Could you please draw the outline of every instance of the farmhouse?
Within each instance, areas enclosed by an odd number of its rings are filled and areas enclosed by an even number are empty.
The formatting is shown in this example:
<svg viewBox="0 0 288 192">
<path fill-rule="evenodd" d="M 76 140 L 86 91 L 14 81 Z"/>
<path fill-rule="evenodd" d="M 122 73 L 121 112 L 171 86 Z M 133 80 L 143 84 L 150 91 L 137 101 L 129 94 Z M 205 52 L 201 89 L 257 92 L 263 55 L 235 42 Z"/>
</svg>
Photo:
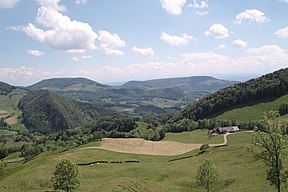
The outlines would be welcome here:
<svg viewBox="0 0 288 192">
<path fill-rule="evenodd" d="M 226 127 L 216 128 L 212 130 L 212 133 L 220 134 L 231 133 L 240 131 L 241 130 L 237 127 L 239 126 L 229 126 L 231 127 Z"/>
</svg>

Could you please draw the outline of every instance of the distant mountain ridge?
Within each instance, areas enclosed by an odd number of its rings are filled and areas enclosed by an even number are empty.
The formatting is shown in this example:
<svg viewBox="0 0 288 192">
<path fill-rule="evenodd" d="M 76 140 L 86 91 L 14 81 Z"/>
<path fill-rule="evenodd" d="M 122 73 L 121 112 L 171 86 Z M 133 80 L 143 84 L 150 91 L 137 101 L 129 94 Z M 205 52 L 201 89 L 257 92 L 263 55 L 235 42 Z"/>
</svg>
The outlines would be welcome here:
<svg viewBox="0 0 288 192">
<path fill-rule="evenodd" d="M 27 87 L 27 89 L 34 90 L 44 89 L 45 90 L 59 91 L 72 90 L 93 90 L 98 87 L 103 87 L 107 86 L 86 78 L 52 78 L 50 79 L 46 79 L 36 83 Z"/>
<path fill-rule="evenodd" d="M 187 91 L 210 91 L 212 92 L 219 89 L 238 83 L 237 81 L 220 80 L 210 76 L 193 76 L 189 77 L 169 78 L 162 79 L 158 79 L 143 81 L 130 81 L 122 85 L 125 87 L 153 87 L 166 88 L 170 88 L 175 87 L 183 89 Z"/>
<path fill-rule="evenodd" d="M 235 81 L 220 80 L 209 76 L 193 76 L 191 77 L 169 78 L 144 81 L 131 81 L 126 83 L 121 86 L 113 86 L 103 85 L 91 80 L 83 78 L 55 78 L 43 80 L 31 86 L 27 87 L 27 89 L 34 90 L 48 90 L 53 91 L 65 97 L 66 97 L 89 102 L 96 103 L 107 108 L 123 112 L 128 111 L 132 111 L 137 115 L 144 115 L 157 112 L 163 113 L 179 111 L 182 108 L 189 102 L 196 100 L 208 94 L 216 91 L 222 88 L 235 84 Z"/>
</svg>

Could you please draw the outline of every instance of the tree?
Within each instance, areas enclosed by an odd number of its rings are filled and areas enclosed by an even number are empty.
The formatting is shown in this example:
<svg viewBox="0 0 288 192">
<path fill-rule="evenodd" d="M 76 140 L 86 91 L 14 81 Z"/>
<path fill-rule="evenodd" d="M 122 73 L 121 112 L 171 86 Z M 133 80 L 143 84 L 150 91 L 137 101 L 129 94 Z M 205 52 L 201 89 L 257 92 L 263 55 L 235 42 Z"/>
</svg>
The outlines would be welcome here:
<svg viewBox="0 0 288 192">
<path fill-rule="evenodd" d="M 69 160 L 61 160 L 61 162 L 56 165 L 56 170 L 55 168 L 54 176 L 52 179 L 54 182 L 53 186 L 55 190 L 61 189 L 59 190 L 65 190 L 66 192 L 70 192 L 75 189 L 77 189 L 80 185 L 80 181 L 79 177 L 80 177 L 79 171 L 77 165 L 72 162 Z"/>
<path fill-rule="evenodd" d="M 196 178 L 197 180 L 197 184 L 205 188 L 207 192 L 209 192 L 216 188 L 219 183 L 221 174 L 220 173 L 219 169 L 216 166 L 213 160 L 211 159 L 206 159 L 204 163 L 200 165 L 200 166 L 198 169 Z"/>
<path fill-rule="evenodd" d="M 284 127 L 281 127 L 277 119 L 280 114 L 276 111 L 271 111 L 264 115 L 263 119 L 263 123 L 265 126 L 265 130 L 261 132 L 259 131 L 255 133 L 254 140 L 254 145 L 258 147 L 261 152 L 253 150 L 254 154 L 259 158 L 263 160 L 267 167 L 267 175 L 266 179 L 270 182 L 271 185 L 276 187 L 278 192 L 282 191 L 281 190 L 281 185 L 286 182 L 287 178 L 287 171 L 284 167 L 283 163 L 284 159 L 287 154 L 287 146 L 288 142 Z"/>
<path fill-rule="evenodd" d="M 201 144 L 200 150 L 200 154 L 201 154 L 207 151 L 210 147 L 208 144 L 203 144 L 202 146 Z"/>
<path fill-rule="evenodd" d="M 279 107 L 278 111 L 279 111 L 280 116 L 282 116 L 288 114 L 288 104 L 286 103 L 282 103 Z"/>
</svg>

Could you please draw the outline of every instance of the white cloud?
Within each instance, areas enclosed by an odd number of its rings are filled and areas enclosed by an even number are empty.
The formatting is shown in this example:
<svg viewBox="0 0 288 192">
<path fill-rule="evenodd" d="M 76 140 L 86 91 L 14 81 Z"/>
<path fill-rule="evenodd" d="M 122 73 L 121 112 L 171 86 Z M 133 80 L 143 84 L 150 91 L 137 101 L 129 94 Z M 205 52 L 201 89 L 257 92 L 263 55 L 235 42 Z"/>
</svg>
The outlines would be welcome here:
<svg viewBox="0 0 288 192">
<path fill-rule="evenodd" d="M 264 23 L 268 22 L 268 18 L 266 17 L 264 13 L 256 9 L 252 9 L 250 10 L 248 9 L 243 12 L 239 13 L 236 17 L 236 23 L 238 24 L 242 24 L 240 23 L 244 20 L 248 20 L 260 23 Z"/>
<path fill-rule="evenodd" d="M 75 3 L 76 4 L 86 4 L 87 2 L 87 0 L 76 0 Z"/>
<path fill-rule="evenodd" d="M 189 34 L 183 33 L 181 36 L 171 35 L 164 32 L 162 32 L 161 37 L 160 39 L 165 42 L 171 45 L 179 46 L 183 46 L 186 45 L 192 41 L 196 41 L 196 40 L 193 36 L 187 35 Z"/>
<path fill-rule="evenodd" d="M 141 56 L 153 56 L 154 54 L 154 52 L 152 48 L 150 47 L 146 48 L 142 48 L 134 47 L 133 46 L 132 51 Z"/>
<path fill-rule="evenodd" d="M 243 48 L 247 47 L 248 42 L 238 39 L 236 41 L 235 39 L 232 43 L 233 46 L 239 48 Z"/>
<path fill-rule="evenodd" d="M 285 53 L 285 50 L 284 50 L 278 46 L 276 45 L 266 45 L 268 46 L 264 46 L 256 48 L 252 48 L 247 50 L 247 53 L 253 54 L 268 55 L 272 55 L 276 56 L 277 55 L 281 55 Z"/>
<path fill-rule="evenodd" d="M 26 34 L 34 39 L 38 40 L 39 42 L 44 43 L 51 47 L 51 48 L 71 52 L 83 52 L 87 50 L 92 50 L 96 48 L 95 43 L 96 38 L 97 40 L 97 35 L 89 24 L 74 20 L 72 20 L 67 16 L 64 15 L 60 12 L 65 10 L 65 6 L 59 5 L 60 0 L 36 0 L 40 5 L 36 19 L 36 20 L 44 29 L 40 28 L 30 23 L 26 26 L 21 28 Z"/>
<path fill-rule="evenodd" d="M 38 57 L 43 55 L 44 53 L 37 50 L 27 50 L 27 51 L 30 55 Z"/>
<path fill-rule="evenodd" d="M 215 39 L 222 39 L 230 36 L 230 33 L 228 29 L 223 25 L 218 23 L 219 24 L 214 24 L 210 27 L 208 31 L 205 31 L 205 36 L 210 36 L 214 38 Z"/>
<path fill-rule="evenodd" d="M 248 55 L 239 57 L 217 54 L 213 52 L 197 52 L 187 53 L 178 58 L 173 58 L 173 60 L 159 61 L 152 61 L 145 63 L 133 63 L 125 67 L 120 67 L 116 65 L 97 66 L 93 69 L 73 70 L 68 68 L 64 70 L 53 71 L 39 70 L 23 66 L 18 68 L 0 68 L 0 76 L 2 81 L 19 85 L 31 84 L 42 79 L 56 77 L 77 77 L 82 76 L 104 82 L 112 79 L 118 81 L 125 81 L 133 79 L 146 79 L 170 77 L 198 75 L 207 75 L 240 74 L 263 74 L 287 67 L 288 59 L 288 53 L 278 46 L 276 45 L 267 45 L 265 46 L 251 49 L 247 49 Z"/>
<path fill-rule="evenodd" d="M 182 7 L 185 6 L 186 2 L 186 0 L 160 0 L 161 4 L 162 4 L 162 8 L 170 14 L 173 15 L 181 15 L 182 13 Z"/>
<path fill-rule="evenodd" d="M 199 9 L 208 8 L 208 0 L 203 0 L 199 1 L 193 0 L 193 3 L 189 4 L 188 7 L 195 9 Z"/>
<path fill-rule="evenodd" d="M 76 57 L 72 57 L 70 60 L 74 62 L 79 62 L 81 60 L 79 58 L 75 56 Z"/>
<path fill-rule="evenodd" d="M 223 44 L 218 45 L 215 49 L 222 49 L 227 48 L 227 45 Z"/>
<path fill-rule="evenodd" d="M 14 8 L 14 6 L 21 0 L 0 0 L 0 8 L 6 9 L 13 8 Z"/>
<path fill-rule="evenodd" d="M 85 59 L 91 59 L 94 58 L 90 55 L 84 55 L 80 58 Z"/>
<path fill-rule="evenodd" d="M 208 11 L 202 12 L 197 11 L 196 14 L 202 16 L 209 14 L 208 13 Z"/>
<path fill-rule="evenodd" d="M 288 38 L 288 26 L 285 28 L 283 28 L 278 30 L 273 34 L 275 35 L 279 38 Z"/>
<path fill-rule="evenodd" d="M 124 41 L 115 33 L 113 33 L 113 34 L 109 32 L 104 30 L 101 30 L 97 33 L 99 33 L 98 39 L 101 43 L 100 47 L 101 47 L 102 51 L 103 49 L 107 55 L 124 55 L 124 52 L 118 49 L 119 48 L 125 47 L 126 45 L 125 41 Z"/>
</svg>

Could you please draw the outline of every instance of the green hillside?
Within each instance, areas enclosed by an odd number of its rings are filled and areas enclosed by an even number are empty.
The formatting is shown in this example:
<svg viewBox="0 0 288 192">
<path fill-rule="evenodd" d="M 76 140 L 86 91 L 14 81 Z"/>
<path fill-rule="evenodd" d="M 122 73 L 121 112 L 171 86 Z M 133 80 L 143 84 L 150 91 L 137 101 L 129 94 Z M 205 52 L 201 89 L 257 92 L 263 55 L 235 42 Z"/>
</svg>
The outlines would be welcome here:
<svg viewBox="0 0 288 192">
<path fill-rule="evenodd" d="M 12 92 L 15 88 L 15 87 L 8 84 L 0 81 L 0 95 L 6 95 Z"/>
<path fill-rule="evenodd" d="M 221 170 L 223 174 L 222 182 L 224 186 L 220 191 L 227 192 L 244 192 L 242 191 L 257 192 L 262 191 L 271 192 L 276 191 L 265 180 L 266 175 L 264 163 L 260 160 L 256 160 L 243 146 L 250 146 L 252 137 L 251 133 L 239 133 L 228 137 L 229 146 L 225 147 L 212 149 L 207 153 L 197 156 L 198 150 L 181 155 L 175 156 L 157 156 L 117 153 L 99 149 L 94 149 L 78 150 L 84 147 L 99 146 L 99 142 L 89 144 L 73 149 L 67 151 L 49 152 L 42 153 L 30 161 L 25 163 L 19 162 L 8 164 L 7 171 L 4 175 L 0 177 L 0 191 L 5 191 L 14 192 L 19 191 L 30 192 L 50 191 L 53 189 L 51 179 L 56 164 L 62 159 L 69 159 L 76 163 L 87 163 L 95 161 L 119 161 L 136 160 L 140 163 L 122 163 L 94 164 L 94 166 L 79 166 L 81 176 L 80 179 L 81 184 L 80 189 L 75 191 L 95 192 L 93 191 L 106 192 L 119 191 L 117 192 L 132 191 L 164 192 L 168 191 L 179 192 L 205 192 L 201 188 L 197 188 L 195 179 L 197 167 L 207 158 L 213 158 L 216 164 Z M 167 162 L 174 159 L 180 159 L 175 161 Z M 283 188 L 284 192 L 288 188 Z"/>
<path fill-rule="evenodd" d="M 62 91 L 75 90 L 81 90 L 94 91 L 99 87 L 105 87 L 105 86 L 101 84 L 91 80 L 84 78 L 54 78 L 50 79 L 46 79 L 27 87 L 28 89 L 33 90 L 37 90 L 41 89 L 55 91 L 59 91 L 64 90 Z"/>
<path fill-rule="evenodd" d="M 31 92 L 22 98 L 17 106 L 23 111 L 23 122 L 29 130 L 44 133 L 46 133 L 58 131 L 62 131 L 66 129 L 77 127 L 94 118 L 98 117 L 102 117 L 108 115 L 112 115 L 113 113 L 95 105 L 87 103 L 80 102 L 75 100 L 65 98 L 60 96 L 55 93 L 45 90 Z"/>
<path fill-rule="evenodd" d="M 276 99 L 260 103 L 251 106 L 247 106 L 239 108 L 234 109 L 230 111 L 228 111 L 217 117 L 221 119 L 232 120 L 236 119 L 239 121 L 254 121 L 261 120 L 263 113 L 267 112 L 271 110 L 278 110 L 280 105 L 283 103 L 288 103 L 288 95 L 285 95 Z"/>
<path fill-rule="evenodd" d="M 274 100 L 288 93 L 288 67 L 263 76 L 258 78 L 252 79 L 243 83 L 239 83 L 233 86 L 222 89 L 214 93 L 208 95 L 202 98 L 198 101 L 191 104 L 187 106 L 182 110 L 178 116 L 173 118 L 173 121 L 177 121 L 183 119 L 191 119 L 195 120 L 214 117 L 219 115 L 225 112 L 236 108 L 240 108 L 264 102 L 268 100 Z"/>
</svg>

